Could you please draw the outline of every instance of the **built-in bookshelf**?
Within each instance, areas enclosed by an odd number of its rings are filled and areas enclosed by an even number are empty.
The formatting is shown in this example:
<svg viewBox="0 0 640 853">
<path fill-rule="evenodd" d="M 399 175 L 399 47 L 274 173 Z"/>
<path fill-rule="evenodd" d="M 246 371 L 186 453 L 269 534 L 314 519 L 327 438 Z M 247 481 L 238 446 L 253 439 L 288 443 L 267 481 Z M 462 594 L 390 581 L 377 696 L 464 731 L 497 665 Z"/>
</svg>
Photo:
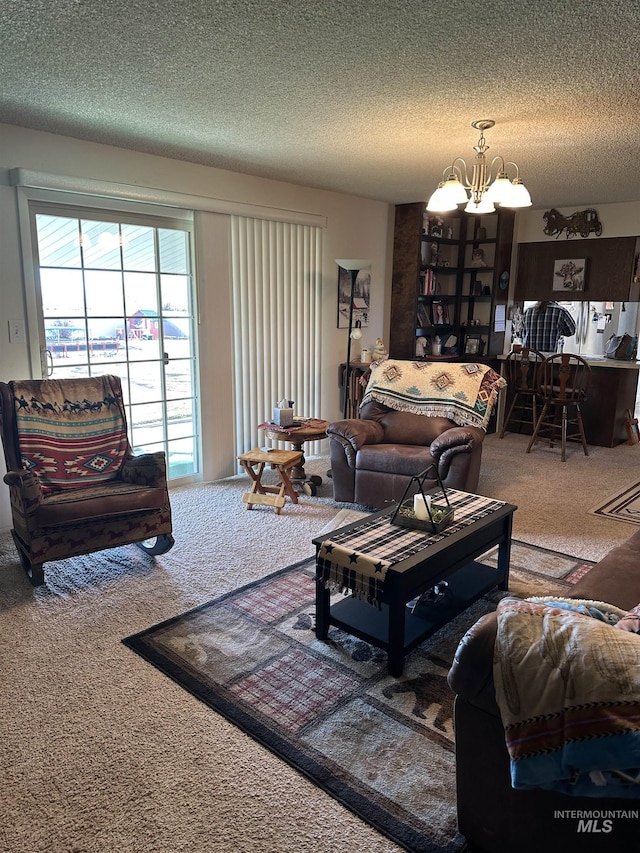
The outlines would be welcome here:
<svg viewBox="0 0 640 853">
<path fill-rule="evenodd" d="M 503 352 L 513 232 L 514 212 L 506 210 L 479 216 L 458 211 L 440 216 L 427 214 L 425 202 L 396 206 L 391 309 L 390 355 L 395 358 L 464 358 L 472 355 L 477 358 L 494 356 Z"/>
</svg>

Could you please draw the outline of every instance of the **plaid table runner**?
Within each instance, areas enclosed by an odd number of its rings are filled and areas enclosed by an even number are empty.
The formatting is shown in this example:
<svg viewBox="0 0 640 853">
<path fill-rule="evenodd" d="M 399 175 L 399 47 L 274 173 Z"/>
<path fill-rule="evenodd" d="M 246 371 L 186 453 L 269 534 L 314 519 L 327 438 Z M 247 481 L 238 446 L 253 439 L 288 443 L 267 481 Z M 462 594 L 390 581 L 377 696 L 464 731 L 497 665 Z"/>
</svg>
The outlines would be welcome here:
<svg viewBox="0 0 640 853">
<path fill-rule="evenodd" d="M 446 494 L 455 510 L 455 520 L 441 532 L 432 534 L 424 531 L 402 528 L 390 523 L 390 515 L 363 521 L 350 531 L 335 535 L 321 544 L 316 561 L 318 576 L 328 589 L 341 591 L 346 594 L 351 591 L 357 598 L 379 607 L 379 601 L 388 569 L 403 560 L 414 555 L 478 520 L 487 516 L 505 506 L 504 502 L 448 488 Z"/>
</svg>

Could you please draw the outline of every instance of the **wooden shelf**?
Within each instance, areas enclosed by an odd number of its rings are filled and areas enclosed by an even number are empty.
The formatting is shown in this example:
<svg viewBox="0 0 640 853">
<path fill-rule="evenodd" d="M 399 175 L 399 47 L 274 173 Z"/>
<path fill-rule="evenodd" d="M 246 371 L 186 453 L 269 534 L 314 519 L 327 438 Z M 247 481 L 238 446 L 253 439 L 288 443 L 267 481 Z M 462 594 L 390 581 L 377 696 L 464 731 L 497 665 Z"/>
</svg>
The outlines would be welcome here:
<svg viewBox="0 0 640 853">
<path fill-rule="evenodd" d="M 410 360 L 417 356 L 416 337 L 427 339 L 427 358 L 430 352 L 432 339 L 437 335 L 457 337 L 455 352 L 445 352 L 442 357 L 461 358 L 465 356 L 466 338 L 481 336 L 484 344 L 483 353 L 475 358 L 491 358 L 503 353 L 505 332 L 493 329 L 496 305 L 507 305 L 508 292 L 499 288 L 501 273 L 510 272 L 511 255 L 515 215 L 513 211 L 500 209 L 494 214 L 478 216 L 459 210 L 441 217 L 436 226 L 453 236 L 439 237 L 426 232 L 433 224 L 433 218 L 425 223 L 425 203 L 396 205 L 395 220 L 391 307 L 390 357 Z M 436 298 L 447 302 L 449 323 L 445 326 L 424 324 L 424 311 Z M 481 246 L 487 266 L 471 266 L 472 251 Z M 490 288 L 491 294 L 474 294 L 473 289 L 477 286 Z M 428 279 L 434 290 L 428 294 L 424 292 L 428 272 L 434 273 Z M 471 325 L 472 320 L 481 320 L 478 325 Z M 439 262 L 445 259 L 448 267 Z"/>
</svg>

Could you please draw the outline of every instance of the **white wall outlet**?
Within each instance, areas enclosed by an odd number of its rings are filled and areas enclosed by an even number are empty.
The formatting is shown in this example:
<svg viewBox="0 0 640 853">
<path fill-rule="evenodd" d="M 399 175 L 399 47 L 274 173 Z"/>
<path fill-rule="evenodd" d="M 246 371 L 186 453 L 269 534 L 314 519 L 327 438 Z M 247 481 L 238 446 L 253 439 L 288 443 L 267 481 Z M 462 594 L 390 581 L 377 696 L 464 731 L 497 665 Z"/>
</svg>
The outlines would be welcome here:
<svg viewBox="0 0 640 853">
<path fill-rule="evenodd" d="M 12 343 L 25 343 L 25 324 L 23 320 L 8 320 L 9 330 L 9 341 Z"/>
</svg>

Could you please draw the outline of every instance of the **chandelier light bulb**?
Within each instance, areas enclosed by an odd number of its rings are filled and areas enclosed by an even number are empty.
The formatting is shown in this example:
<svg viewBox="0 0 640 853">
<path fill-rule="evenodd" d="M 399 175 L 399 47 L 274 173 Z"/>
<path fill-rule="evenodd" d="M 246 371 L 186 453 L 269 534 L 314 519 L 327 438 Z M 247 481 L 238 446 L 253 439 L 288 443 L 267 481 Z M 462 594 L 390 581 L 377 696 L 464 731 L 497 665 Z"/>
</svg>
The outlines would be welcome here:
<svg viewBox="0 0 640 853">
<path fill-rule="evenodd" d="M 496 208 L 491 200 L 487 198 L 486 192 L 477 204 L 473 199 L 469 199 L 468 203 L 464 209 L 466 213 L 481 214 L 489 214 L 495 212 Z"/>
<path fill-rule="evenodd" d="M 438 213 L 451 212 L 464 203 L 466 213 L 482 214 L 495 212 L 496 205 L 513 209 L 531 206 L 532 202 L 530 195 L 520 178 L 517 164 L 504 161 L 502 157 L 497 156 L 488 164 L 486 154 L 489 148 L 484 137 L 484 131 L 494 127 L 495 121 L 488 119 L 473 121 L 471 126 L 480 131 L 480 136 L 477 143 L 473 148 L 476 153 L 472 163 L 471 178 L 469 178 L 469 169 L 465 160 L 457 157 L 451 167 L 445 170 L 446 177 L 438 186 L 431 196 L 427 205 L 427 211 Z M 509 167 L 515 168 L 515 177 L 511 179 L 507 171 Z"/>
</svg>

